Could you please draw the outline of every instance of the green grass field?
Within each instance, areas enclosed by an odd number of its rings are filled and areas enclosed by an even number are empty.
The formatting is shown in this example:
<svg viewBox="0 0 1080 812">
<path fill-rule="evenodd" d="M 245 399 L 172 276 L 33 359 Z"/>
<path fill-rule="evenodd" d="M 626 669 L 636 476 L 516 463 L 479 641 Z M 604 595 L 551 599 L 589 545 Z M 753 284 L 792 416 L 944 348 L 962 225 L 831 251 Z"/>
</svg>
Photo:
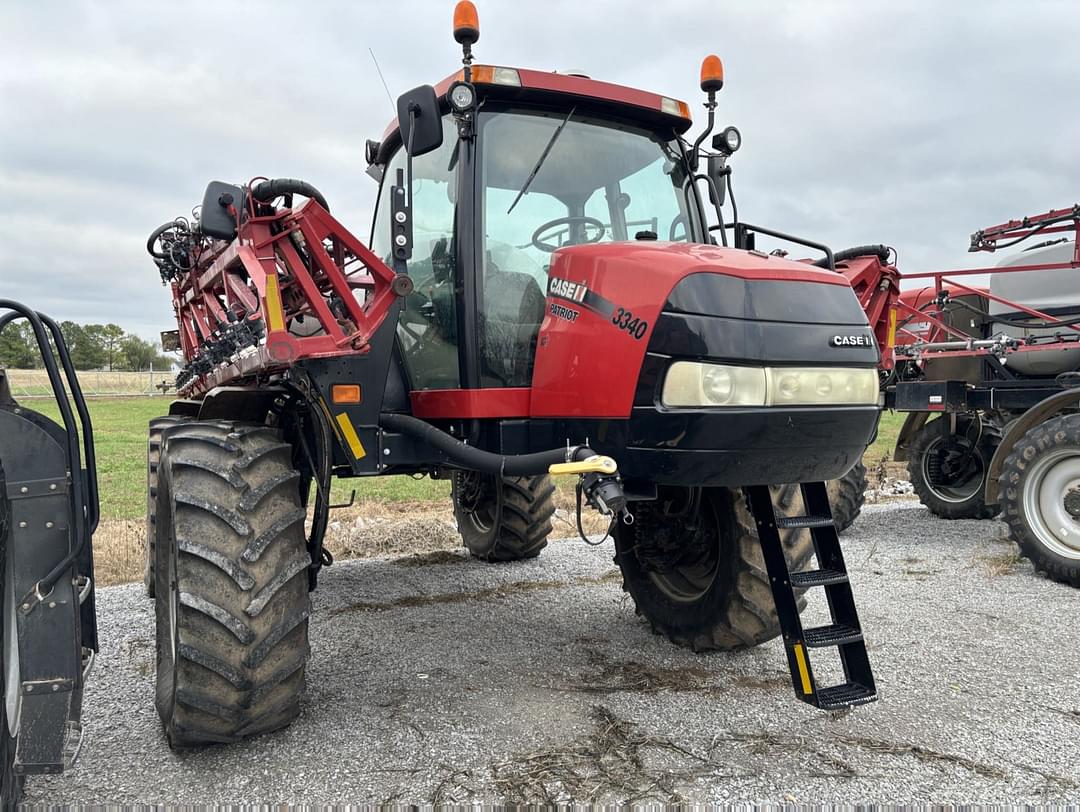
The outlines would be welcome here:
<svg viewBox="0 0 1080 812">
<path fill-rule="evenodd" d="M 94 428 L 98 464 L 102 517 L 106 519 L 135 519 L 145 515 L 145 449 L 147 424 L 150 419 L 168 412 L 168 398 L 127 398 L 91 399 L 88 403 Z M 334 497 L 336 501 L 347 501 L 352 488 L 356 488 L 358 501 L 365 500 L 400 502 L 445 501 L 449 495 L 449 482 L 397 476 L 339 481 L 335 482 Z M 884 456 L 890 456 L 904 415 L 884 413 L 877 441 L 868 450 L 865 458 L 870 468 Z M 59 420 L 59 411 L 52 401 L 34 399 L 23 404 Z"/>
</svg>

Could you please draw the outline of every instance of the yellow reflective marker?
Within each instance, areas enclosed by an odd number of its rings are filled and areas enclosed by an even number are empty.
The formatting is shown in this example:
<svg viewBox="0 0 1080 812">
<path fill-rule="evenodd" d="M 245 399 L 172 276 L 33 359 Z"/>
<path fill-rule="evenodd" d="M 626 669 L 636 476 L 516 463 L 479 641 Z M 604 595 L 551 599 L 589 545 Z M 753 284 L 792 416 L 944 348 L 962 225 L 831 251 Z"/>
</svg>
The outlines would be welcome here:
<svg viewBox="0 0 1080 812">
<path fill-rule="evenodd" d="M 798 643 L 793 646 L 795 654 L 802 685 L 803 695 L 808 695 L 812 694 L 812 688 L 810 680 L 809 672 L 802 643 Z"/>
<path fill-rule="evenodd" d="M 896 342 L 897 322 L 897 308 L 892 306 L 889 310 L 888 319 L 887 346 L 889 348 L 894 347 Z"/>
<path fill-rule="evenodd" d="M 352 453 L 355 459 L 359 460 L 366 456 L 366 452 L 358 436 L 354 427 L 346 413 L 340 413 L 336 416 L 336 420 L 341 430 L 342 434 Z"/>
<path fill-rule="evenodd" d="M 285 327 L 280 295 L 279 283 L 276 275 L 268 275 L 266 281 L 266 289 L 265 298 L 268 311 L 266 315 L 269 326 L 272 331 L 283 330 Z"/>
</svg>

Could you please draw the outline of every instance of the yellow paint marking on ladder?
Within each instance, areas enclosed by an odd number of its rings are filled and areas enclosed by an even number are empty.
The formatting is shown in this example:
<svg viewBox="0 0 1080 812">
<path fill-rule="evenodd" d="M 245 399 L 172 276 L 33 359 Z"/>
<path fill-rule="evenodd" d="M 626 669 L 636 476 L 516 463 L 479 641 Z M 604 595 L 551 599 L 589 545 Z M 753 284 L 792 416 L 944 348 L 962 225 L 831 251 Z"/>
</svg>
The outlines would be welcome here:
<svg viewBox="0 0 1080 812">
<path fill-rule="evenodd" d="M 802 688 L 804 695 L 808 695 L 812 694 L 812 688 L 804 650 L 801 643 L 794 644 L 794 651 L 802 684 Z"/>
</svg>

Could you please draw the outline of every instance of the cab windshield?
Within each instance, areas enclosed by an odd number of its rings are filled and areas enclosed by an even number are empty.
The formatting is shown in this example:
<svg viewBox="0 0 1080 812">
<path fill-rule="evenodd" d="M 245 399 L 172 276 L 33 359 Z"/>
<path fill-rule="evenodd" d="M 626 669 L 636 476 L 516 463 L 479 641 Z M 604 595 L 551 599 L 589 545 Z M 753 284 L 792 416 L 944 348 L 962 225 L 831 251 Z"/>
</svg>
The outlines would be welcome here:
<svg viewBox="0 0 1080 812">
<path fill-rule="evenodd" d="M 484 386 L 529 386 L 536 338 L 543 317 L 549 267 L 555 250 L 572 245 L 642 239 L 690 241 L 699 227 L 683 191 L 687 175 L 679 143 L 650 132 L 614 124 L 571 111 L 553 113 L 521 110 L 481 113 L 479 171 L 484 250 L 479 252 L 482 294 L 480 344 L 484 362 L 481 377 Z"/>
<path fill-rule="evenodd" d="M 414 160 L 412 174 L 414 243 L 409 269 L 416 289 L 404 302 L 397 336 L 413 387 L 420 390 L 460 387 L 458 306 L 465 274 L 476 274 L 477 322 L 464 327 L 477 332 L 479 385 L 487 387 L 517 387 L 530 385 L 537 337 L 545 312 L 548 272 L 554 250 L 579 244 L 641 239 L 700 241 L 701 225 L 683 190 L 688 172 L 674 132 L 663 136 L 564 109 L 558 112 L 488 108 L 480 111 L 475 152 L 469 147 L 462 156 L 453 119 L 445 118 L 443 146 Z M 375 253 L 390 261 L 390 209 L 384 184 L 371 242 Z M 399 149 L 384 173 L 389 180 L 405 165 L 405 151 Z M 461 212 L 458 192 L 469 187 L 463 199 L 475 209 Z M 466 268 L 457 264 L 465 256 L 473 259 Z"/>
</svg>

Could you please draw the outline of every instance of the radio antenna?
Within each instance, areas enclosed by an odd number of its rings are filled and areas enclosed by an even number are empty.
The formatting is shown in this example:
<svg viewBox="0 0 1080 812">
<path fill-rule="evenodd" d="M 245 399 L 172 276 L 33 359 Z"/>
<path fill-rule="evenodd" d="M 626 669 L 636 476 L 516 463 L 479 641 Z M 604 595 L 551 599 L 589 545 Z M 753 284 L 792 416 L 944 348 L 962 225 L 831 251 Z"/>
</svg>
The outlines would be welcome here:
<svg viewBox="0 0 1080 812">
<path fill-rule="evenodd" d="M 392 109 L 396 116 L 396 106 L 380 67 L 376 57 L 372 48 L 369 46 L 369 51 L 379 77 L 384 87 L 388 99 Z"/>
</svg>

